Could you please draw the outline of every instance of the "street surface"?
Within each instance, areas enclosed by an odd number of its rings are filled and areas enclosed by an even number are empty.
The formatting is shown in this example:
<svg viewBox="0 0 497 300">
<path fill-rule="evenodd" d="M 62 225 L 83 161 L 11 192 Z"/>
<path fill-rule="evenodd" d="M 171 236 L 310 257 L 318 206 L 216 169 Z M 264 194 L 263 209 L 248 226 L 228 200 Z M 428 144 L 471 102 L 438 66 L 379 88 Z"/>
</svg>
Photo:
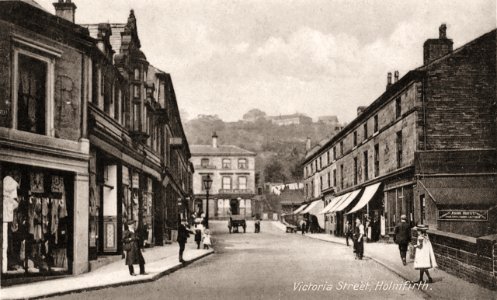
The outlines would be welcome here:
<svg viewBox="0 0 497 300">
<path fill-rule="evenodd" d="M 211 222 L 215 254 L 192 264 L 154 282 L 62 296 L 54 299 L 275 299 L 401 299 L 422 299 L 424 294 L 414 286 L 405 284 L 404 280 L 371 260 L 355 260 L 351 248 L 331 243 L 303 237 L 299 234 L 287 234 L 276 228 L 270 223 L 262 221 L 260 234 L 253 233 L 253 224 L 248 224 L 247 233 L 229 234 L 225 222 Z M 127 269 L 123 266 L 123 276 L 128 276 Z M 189 243 L 193 243 L 193 239 L 189 238 Z"/>
</svg>

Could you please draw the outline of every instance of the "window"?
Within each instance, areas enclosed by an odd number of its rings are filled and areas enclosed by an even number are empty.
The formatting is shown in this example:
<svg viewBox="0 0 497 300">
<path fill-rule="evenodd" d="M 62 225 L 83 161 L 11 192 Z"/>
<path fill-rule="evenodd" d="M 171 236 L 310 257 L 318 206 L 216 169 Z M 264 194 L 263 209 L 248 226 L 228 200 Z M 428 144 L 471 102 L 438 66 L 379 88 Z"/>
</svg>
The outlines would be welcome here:
<svg viewBox="0 0 497 300">
<path fill-rule="evenodd" d="M 134 71 L 134 80 L 140 80 L 140 72 L 138 68 L 135 68 Z"/>
<path fill-rule="evenodd" d="M 344 167 L 342 164 L 340 167 L 341 185 L 341 189 L 345 188 L 344 187 Z"/>
<path fill-rule="evenodd" d="M 229 159 L 223 159 L 222 162 L 222 168 L 225 169 L 231 169 L 231 160 Z"/>
<path fill-rule="evenodd" d="M 246 190 L 247 188 L 247 177 L 243 176 L 242 177 L 238 177 L 238 189 L 242 190 Z"/>
<path fill-rule="evenodd" d="M 133 105 L 133 128 L 135 131 L 139 131 L 141 127 L 140 125 L 141 121 L 141 104 L 135 102 Z"/>
<path fill-rule="evenodd" d="M 357 131 L 354 131 L 353 136 L 353 142 L 354 146 L 357 146 Z"/>
<path fill-rule="evenodd" d="M 120 89 L 118 85 L 116 83 L 114 86 L 114 101 L 113 99 L 114 105 L 114 116 L 113 116 L 116 121 L 120 122 L 120 115 L 121 111 L 120 106 L 121 108 L 122 97 Z"/>
<path fill-rule="evenodd" d="M 336 169 L 333 169 L 333 186 L 337 187 L 335 186 L 337 185 L 336 178 Z"/>
<path fill-rule="evenodd" d="M 322 158 L 320 155 L 319 160 L 319 170 L 323 169 L 322 168 Z"/>
<path fill-rule="evenodd" d="M 368 126 L 366 122 L 363 126 L 364 135 L 363 140 L 366 140 L 368 137 Z"/>
<path fill-rule="evenodd" d="M 402 135 L 402 131 L 398 131 L 400 132 L 397 132 L 396 145 L 397 149 L 396 153 L 397 159 L 397 168 L 400 168 L 402 165 L 402 139 L 403 141 Z"/>
<path fill-rule="evenodd" d="M 204 181 L 207 179 L 207 175 L 202 175 L 201 178 L 201 184 L 200 182 L 201 186 L 201 190 L 204 191 L 205 191 Z"/>
<path fill-rule="evenodd" d="M 420 196 L 420 224 L 424 224 L 424 222 L 426 219 L 426 204 L 425 195 L 423 194 L 421 195 Z"/>
<path fill-rule="evenodd" d="M 375 115 L 374 118 L 374 133 L 378 132 L 379 128 L 378 117 L 378 115 Z"/>
<path fill-rule="evenodd" d="M 324 190 L 323 189 L 323 178 L 324 177 L 320 176 L 320 191 Z"/>
<path fill-rule="evenodd" d="M 238 162 L 238 168 L 241 169 L 246 169 L 248 168 L 247 159 L 241 158 L 243 159 L 239 159 Z"/>
<path fill-rule="evenodd" d="M 209 159 L 207 158 L 202 158 L 201 161 L 201 167 L 203 168 L 207 168 L 209 165 Z"/>
<path fill-rule="evenodd" d="M 231 190 L 232 188 L 232 178 L 230 177 L 225 176 L 223 177 L 222 178 L 222 186 L 224 190 Z"/>
<path fill-rule="evenodd" d="M 140 98 L 140 90 L 139 85 L 133 85 L 133 94 L 134 98 Z"/>
<path fill-rule="evenodd" d="M 401 99 L 400 97 L 396 99 L 395 106 L 396 118 L 400 118 L 401 116 Z"/>
<path fill-rule="evenodd" d="M 331 163 L 330 156 L 330 152 L 331 150 L 327 152 L 327 164 L 330 164 Z"/>
<path fill-rule="evenodd" d="M 313 197 L 314 195 L 315 189 L 314 178 L 311 182 L 311 188 L 310 197 Z"/>
<path fill-rule="evenodd" d="M 363 155 L 364 157 L 363 162 L 364 160 L 364 181 L 367 181 L 369 179 L 368 166 L 368 151 L 364 151 Z"/>
<path fill-rule="evenodd" d="M 375 144 L 374 149 L 374 175 L 375 177 L 379 176 L 379 167 L 380 163 L 379 158 L 379 144 Z"/>
<path fill-rule="evenodd" d="M 357 185 L 358 181 L 358 160 L 356 156 L 354 159 L 354 185 Z"/>
<path fill-rule="evenodd" d="M 340 155 L 343 156 L 344 154 L 344 148 L 343 141 L 341 141 L 340 144 Z"/>
<path fill-rule="evenodd" d="M 47 108 L 49 104 L 49 98 L 50 88 L 47 83 L 47 79 L 49 66 L 47 62 L 24 54 L 18 54 L 17 87 L 17 103 L 15 103 L 17 112 L 14 116 L 15 124 L 16 129 L 38 134 L 47 134 L 47 126 L 49 129 L 50 125 L 47 119 Z"/>
<path fill-rule="evenodd" d="M 307 182 L 305 185 L 305 194 L 308 198 L 309 194 L 309 186 Z"/>
<path fill-rule="evenodd" d="M 333 160 L 336 160 L 337 156 L 336 150 L 336 146 L 334 147 L 333 148 Z"/>
<path fill-rule="evenodd" d="M 327 177 L 327 184 L 328 188 L 331 187 L 331 174 L 332 173 L 328 172 Z"/>
</svg>

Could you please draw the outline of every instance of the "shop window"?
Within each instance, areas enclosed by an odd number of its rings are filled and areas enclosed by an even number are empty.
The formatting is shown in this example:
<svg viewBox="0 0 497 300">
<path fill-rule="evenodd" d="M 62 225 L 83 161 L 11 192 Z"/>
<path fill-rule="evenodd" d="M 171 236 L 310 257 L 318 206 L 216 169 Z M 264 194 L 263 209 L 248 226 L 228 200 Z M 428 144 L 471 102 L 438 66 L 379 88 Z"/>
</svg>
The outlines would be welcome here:
<svg viewBox="0 0 497 300">
<path fill-rule="evenodd" d="M 52 87 L 48 84 L 48 76 L 53 77 L 53 73 L 49 75 L 49 69 L 52 70 L 51 61 L 37 55 L 31 56 L 22 51 L 20 53 L 16 52 L 17 58 L 17 94 L 14 103 L 17 112 L 14 116 L 15 123 L 15 128 L 19 130 L 40 134 L 47 134 L 47 128 L 51 128 L 51 117 L 52 113 L 51 108 L 53 99 L 51 99 L 51 91 Z"/>
<path fill-rule="evenodd" d="M 247 159 L 241 158 L 243 159 L 239 159 L 238 162 L 238 168 L 241 169 L 246 169 L 248 168 Z"/>
<path fill-rule="evenodd" d="M 231 190 L 232 188 L 232 178 L 230 177 L 224 176 L 226 177 L 222 177 L 222 185 L 224 190 Z"/>
<path fill-rule="evenodd" d="M 243 176 L 242 177 L 238 177 L 238 189 L 242 190 L 246 190 L 247 188 L 247 177 Z"/>
<path fill-rule="evenodd" d="M 45 170 L 16 166 L 3 166 L 2 188 L 3 196 L 3 247 L 6 251 L 2 253 L 2 280 L 12 278 L 17 280 L 21 277 L 46 276 L 67 274 L 71 261 L 70 244 L 73 236 L 69 230 L 73 221 L 71 212 L 72 198 L 70 191 L 68 178 L 64 175 Z"/>
<path fill-rule="evenodd" d="M 229 159 L 223 159 L 222 162 L 222 168 L 225 169 L 231 169 L 231 160 Z"/>
</svg>

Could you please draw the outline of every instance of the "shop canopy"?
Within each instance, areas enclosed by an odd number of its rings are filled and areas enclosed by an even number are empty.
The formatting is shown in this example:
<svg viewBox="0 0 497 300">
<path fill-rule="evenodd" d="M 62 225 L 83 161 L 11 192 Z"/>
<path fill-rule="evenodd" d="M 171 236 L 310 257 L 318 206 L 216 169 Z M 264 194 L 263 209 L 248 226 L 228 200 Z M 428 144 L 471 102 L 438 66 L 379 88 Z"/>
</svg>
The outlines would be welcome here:
<svg viewBox="0 0 497 300">
<path fill-rule="evenodd" d="M 306 207 L 306 208 L 299 213 L 300 214 L 305 214 L 311 212 L 316 205 L 320 202 L 322 202 L 322 200 L 316 200 L 312 202 Z"/>
<path fill-rule="evenodd" d="M 378 190 L 378 189 L 381 184 L 382 183 L 377 183 L 366 187 L 360 199 L 353 209 L 352 207 L 352 209 L 346 214 L 350 214 L 355 212 L 361 209 L 368 204 L 369 201 L 371 200 Z"/>
<path fill-rule="evenodd" d="M 359 189 L 342 196 L 344 197 L 341 203 L 332 209 L 330 212 L 339 212 L 343 210 L 350 205 L 350 204 L 357 196 L 360 193 L 361 189 Z"/>
<path fill-rule="evenodd" d="M 343 197 L 343 196 L 344 195 L 333 198 L 330 202 L 324 209 L 319 212 L 319 214 L 325 214 L 329 212 L 330 210 L 340 203 Z"/>
<path fill-rule="evenodd" d="M 293 214 L 297 214 L 303 210 L 308 206 L 308 204 L 304 204 L 302 205 L 293 212 Z"/>
</svg>

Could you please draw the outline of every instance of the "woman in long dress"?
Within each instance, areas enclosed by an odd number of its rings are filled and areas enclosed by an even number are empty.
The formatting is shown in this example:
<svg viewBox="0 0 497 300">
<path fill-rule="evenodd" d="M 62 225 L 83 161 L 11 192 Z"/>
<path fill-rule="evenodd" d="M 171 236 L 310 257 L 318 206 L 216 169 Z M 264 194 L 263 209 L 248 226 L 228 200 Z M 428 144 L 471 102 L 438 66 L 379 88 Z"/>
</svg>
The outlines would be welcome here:
<svg viewBox="0 0 497 300">
<path fill-rule="evenodd" d="M 413 246 L 416 250 L 414 264 L 414 268 L 420 271 L 420 275 L 419 279 L 416 283 L 424 282 L 423 276 L 426 272 L 428 279 L 428 283 L 434 282 L 430 275 L 428 269 L 435 268 L 439 265 L 437 265 L 432 245 L 427 234 L 427 230 L 428 228 L 424 225 L 418 225 L 417 228 L 418 234 L 417 245 Z"/>
</svg>

